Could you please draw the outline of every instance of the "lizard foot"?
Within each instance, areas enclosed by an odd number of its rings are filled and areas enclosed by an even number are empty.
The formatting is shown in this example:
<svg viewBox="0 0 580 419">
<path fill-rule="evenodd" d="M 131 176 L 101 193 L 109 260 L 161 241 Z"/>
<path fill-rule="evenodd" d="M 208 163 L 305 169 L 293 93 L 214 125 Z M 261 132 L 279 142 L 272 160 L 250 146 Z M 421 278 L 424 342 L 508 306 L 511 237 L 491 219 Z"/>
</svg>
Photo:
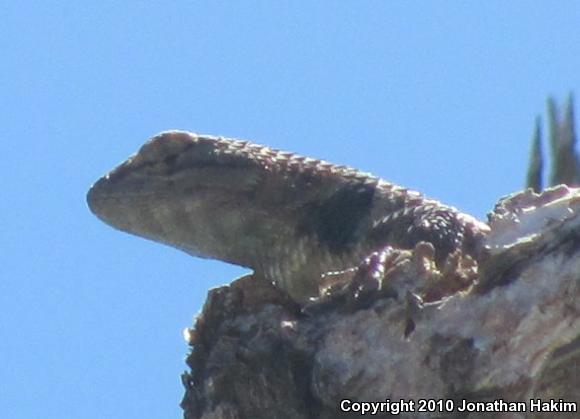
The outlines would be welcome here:
<svg viewBox="0 0 580 419">
<path fill-rule="evenodd" d="M 354 311 L 368 308 L 381 299 L 394 299 L 420 305 L 439 302 L 460 292 L 468 291 L 477 281 L 478 275 L 477 262 L 469 256 L 457 251 L 449 255 L 439 268 L 435 261 L 435 250 L 432 244 L 420 241 L 412 250 L 399 249 L 388 246 L 369 255 L 358 267 L 326 274 L 321 288 L 320 297 L 304 307 L 303 312 L 311 312 L 338 305 L 349 311 Z"/>
</svg>

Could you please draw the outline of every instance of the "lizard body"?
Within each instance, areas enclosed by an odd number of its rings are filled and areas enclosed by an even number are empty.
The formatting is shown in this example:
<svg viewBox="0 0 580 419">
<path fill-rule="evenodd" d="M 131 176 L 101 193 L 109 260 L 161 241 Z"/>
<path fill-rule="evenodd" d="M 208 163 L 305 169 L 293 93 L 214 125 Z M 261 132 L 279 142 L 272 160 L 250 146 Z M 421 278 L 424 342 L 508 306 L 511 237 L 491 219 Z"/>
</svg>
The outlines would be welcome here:
<svg viewBox="0 0 580 419">
<path fill-rule="evenodd" d="M 196 256 L 217 259 L 247 267 L 277 284 L 298 301 L 318 294 L 318 279 L 325 273 L 354 267 L 369 254 L 388 245 L 407 249 L 422 241 L 432 242 L 436 250 L 436 261 L 441 264 L 449 254 L 457 250 L 476 255 L 488 230 L 487 225 L 451 207 L 358 170 L 243 141 L 200 135 L 182 131 L 167 131 L 152 138 L 138 152 L 94 184 L 87 195 L 88 206 L 100 219 L 118 229 L 173 246 Z"/>
</svg>

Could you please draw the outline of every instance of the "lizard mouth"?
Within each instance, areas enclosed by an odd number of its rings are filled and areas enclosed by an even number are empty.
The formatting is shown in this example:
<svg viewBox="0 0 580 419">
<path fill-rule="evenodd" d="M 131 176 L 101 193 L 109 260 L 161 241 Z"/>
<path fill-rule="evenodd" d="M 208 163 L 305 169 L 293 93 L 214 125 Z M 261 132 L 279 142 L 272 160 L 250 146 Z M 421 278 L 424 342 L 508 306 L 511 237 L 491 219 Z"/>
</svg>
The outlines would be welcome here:
<svg viewBox="0 0 580 419">
<path fill-rule="evenodd" d="M 126 162 L 106 175 L 102 177 L 92 185 L 87 194 L 86 198 L 88 206 L 92 213 L 107 224 L 119 229 L 130 232 L 136 228 L 136 226 L 142 224 L 140 219 L 136 219 L 137 214 L 142 215 L 142 209 L 147 199 L 153 199 L 156 195 L 144 189 L 142 180 L 125 176 Z"/>
<path fill-rule="evenodd" d="M 110 174 L 98 180 L 88 191 L 86 198 L 89 209 L 101 220 L 107 224 L 122 231 L 148 238 L 163 237 L 166 233 L 159 218 L 158 208 L 150 203 L 162 197 L 154 194 L 147 194 L 138 189 L 130 192 L 132 182 L 116 182 Z"/>
<path fill-rule="evenodd" d="M 96 182 L 92 185 L 88 192 L 86 197 L 87 203 L 92 213 L 96 215 L 101 219 L 100 215 L 102 212 L 104 199 L 105 201 L 107 181 L 106 177 L 102 177 Z"/>
<path fill-rule="evenodd" d="M 115 192 L 108 174 L 93 184 L 89 190 L 86 197 L 87 203 L 89 208 L 93 214 L 106 223 L 115 227 L 125 229 L 124 222 L 122 222 L 126 217 L 122 216 L 124 211 L 122 209 L 123 205 L 121 197 Z"/>
</svg>

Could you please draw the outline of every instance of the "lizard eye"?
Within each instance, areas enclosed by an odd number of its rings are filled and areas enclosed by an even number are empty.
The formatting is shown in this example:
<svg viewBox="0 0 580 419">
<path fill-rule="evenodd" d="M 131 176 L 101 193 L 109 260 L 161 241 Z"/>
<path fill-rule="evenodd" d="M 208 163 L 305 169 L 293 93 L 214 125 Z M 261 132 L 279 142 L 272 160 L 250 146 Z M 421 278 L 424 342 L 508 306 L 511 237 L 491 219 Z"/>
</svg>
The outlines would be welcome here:
<svg viewBox="0 0 580 419">
<path fill-rule="evenodd" d="M 196 141 L 197 137 L 193 134 L 180 131 L 168 131 L 157 135 L 141 147 L 134 159 L 134 164 L 143 164 L 161 162 L 171 163 L 171 159 L 176 159 L 178 155 Z"/>
<path fill-rule="evenodd" d="M 174 166 L 178 158 L 178 154 L 172 154 L 174 155 L 170 155 L 164 158 L 163 163 L 168 167 Z"/>
</svg>

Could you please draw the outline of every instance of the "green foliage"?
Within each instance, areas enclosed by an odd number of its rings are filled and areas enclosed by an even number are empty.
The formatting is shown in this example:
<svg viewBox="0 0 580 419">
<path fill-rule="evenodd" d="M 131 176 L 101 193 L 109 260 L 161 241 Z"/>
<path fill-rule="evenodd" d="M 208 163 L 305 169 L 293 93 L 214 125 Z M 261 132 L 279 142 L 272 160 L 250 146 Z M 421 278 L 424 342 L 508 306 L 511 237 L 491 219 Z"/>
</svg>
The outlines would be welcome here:
<svg viewBox="0 0 580 419">
<path fill-rule="evenodd" d="M 567 101 L 563 118 L 560 115 L 560 111 L 554 99 L 549 97 L 547 103 L 549 142 L 551 169 L 548 186 L 563 184 L 574 186 L 580 185 L 580 167 L 579 158 L 576 151 L 576 141 L 574 107 L 574 95 L 570 94 Z M 542 180 L 544 167 L 543 162 L 541 120 L 537 116 L 533 135 L 527 174 L 526 187 L 532 188 L 537 192 L 541 191 L 543 186 Z"/>
<path fill-rule="evenodd" d="M 526 186 L 532 188 L 536 192 L 540 192 L 542 189 L 542 184 L 543 160 L 541 138 L 542 135 L 541 130 L 541 121 L 540 117 L 537 117 L 535 123 L 535 128 L 532 140 L 527 176 Z"/>
</svg>

